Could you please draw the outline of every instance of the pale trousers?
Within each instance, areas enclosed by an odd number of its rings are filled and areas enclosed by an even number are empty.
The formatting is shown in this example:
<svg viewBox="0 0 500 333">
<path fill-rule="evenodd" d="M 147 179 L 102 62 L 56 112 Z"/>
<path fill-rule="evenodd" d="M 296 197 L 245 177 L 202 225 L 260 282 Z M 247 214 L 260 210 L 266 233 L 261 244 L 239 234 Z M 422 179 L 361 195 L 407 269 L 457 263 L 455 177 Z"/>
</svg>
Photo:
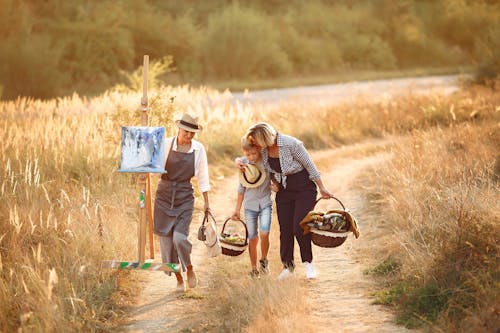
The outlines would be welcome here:
<svg viewBox="0 0 500 333">
<path fill-rule="evenodd" d="M 159 236 L 160 247 L 162 258 L 162 263 L 172 263 L 179 264 L 179 260 L 182 268 L 182 271 L 186 271 L 186 267 L 191 265 L 191 257 L 192 245 L 190 241 L 188 240 L 188 236 L 182 233 L 172 230 L 168 236 Z M 170 272 L 165 272 L 169 275 L 170 275 Z"/>
</svg>

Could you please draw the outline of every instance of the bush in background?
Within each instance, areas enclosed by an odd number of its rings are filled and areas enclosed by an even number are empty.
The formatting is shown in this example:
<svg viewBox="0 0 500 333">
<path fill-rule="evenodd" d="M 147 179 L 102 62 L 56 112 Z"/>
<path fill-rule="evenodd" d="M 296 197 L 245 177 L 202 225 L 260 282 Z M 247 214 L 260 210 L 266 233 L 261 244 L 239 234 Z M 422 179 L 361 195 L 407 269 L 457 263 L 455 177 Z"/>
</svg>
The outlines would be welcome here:
<svg viewBox="0 0 500 333">
<path fill-rule="evenodd" d="M 246 8 L 235 3 L 214 14 L 209 19 L 206 32 L 202 41 L 204 67 L 208 75 L 223 78 L 262 77 L 271 77 L 288 73 L 291 68 L 286 54 L 282 51 L 278 42 L 279 35 L 268 18 L 264 15 L 254 10 Z"/>
<path fill-rule="evenodd" d="M 113 1 L 48 0 L 44 2 L 1 0 L 0 37 L 4 45 L 0 50 L 0 85 L 4 86 L 2 98 L 11 100 L 19 95 L 46 98 L 71 94 L 76 91 L 88 95 L 97 94 L 123 81 L 122 71 L 130 72 L 141 65 L 143 54 L 149 54 L 151 60 L 159 60 L 171 54 L 176 72 L 163 78 L 164 82 L 201 84 L 300 77 L 329 76 L 352 70 L 376 71 L 422 69 L 430 73 L 434 67 L 459 72 L 460 66 L 481 68 L 480 75 L 488 78 L 497 71 L 498 30 L 500 25 L 500 3 L 493 1 L 472 1 L 452 0 L 395 2 L 391 0 L 330 2 L 321 0 L 284 2 L 259 0 L 245 3 L 221 0 L 207 0 L 192 6 L 189 2 L 153 1 L 144 2 L 130 1 L 119 2 Z"/>
</svg>

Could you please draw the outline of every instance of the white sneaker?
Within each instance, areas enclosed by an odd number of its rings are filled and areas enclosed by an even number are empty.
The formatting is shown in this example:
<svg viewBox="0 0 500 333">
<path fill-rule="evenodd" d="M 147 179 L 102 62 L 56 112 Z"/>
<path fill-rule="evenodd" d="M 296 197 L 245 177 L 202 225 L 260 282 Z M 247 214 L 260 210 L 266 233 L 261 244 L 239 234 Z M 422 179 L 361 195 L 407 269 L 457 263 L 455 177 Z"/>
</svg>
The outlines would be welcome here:
<svg viewBox="0 0 500 333">
<path fill-rule="evenodd" d="M 284 268 L 278 276 L 277 279 L 280 280 L 282 280 L 290 277 L 294 274 L 287 268 Z"/>
<path fill-rule="evenodd" d="M 315 268 L 312 262 L 305 262 L 306 278 L 309 279 L 313 279 L 317 278 L 317 274 L 315 270 Z"/>
</svg>

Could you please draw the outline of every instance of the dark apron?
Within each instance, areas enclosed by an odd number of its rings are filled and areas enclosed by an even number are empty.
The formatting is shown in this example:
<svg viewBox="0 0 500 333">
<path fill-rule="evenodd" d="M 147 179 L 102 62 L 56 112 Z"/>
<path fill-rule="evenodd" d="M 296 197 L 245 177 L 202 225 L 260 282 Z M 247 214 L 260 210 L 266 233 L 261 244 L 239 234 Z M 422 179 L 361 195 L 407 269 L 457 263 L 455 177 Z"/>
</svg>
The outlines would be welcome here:
<svg viewBox="0 0 500 333">
<path fill-rule="evenodd" d="M 175 232 L 179 232 L 187 236 L 189 233 L 189 227 L 192 217 L 194 205 L 194 192 L 190 181 L 195 173 L 195 169 L 194 164 L 195 160 L 194 151 L 190 153 L 185 153 L 173 151 L 173 140 L 165 166 L 166 173 L 162 175 L 156 194 L 154 212 L 154 231 L 157 235 L 164 236 L 168 236 L 175 227 Z"/>
</svg>

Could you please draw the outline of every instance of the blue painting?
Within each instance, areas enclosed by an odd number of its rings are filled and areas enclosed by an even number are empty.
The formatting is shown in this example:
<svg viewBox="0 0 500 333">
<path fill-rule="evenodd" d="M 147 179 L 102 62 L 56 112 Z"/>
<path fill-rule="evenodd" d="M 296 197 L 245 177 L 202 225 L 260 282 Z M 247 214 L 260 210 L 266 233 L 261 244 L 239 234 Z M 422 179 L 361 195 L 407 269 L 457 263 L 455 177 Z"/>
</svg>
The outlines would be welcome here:
<svg viewBox="0 0 500 333">
<path fill-rule="evenodd" d="M 165 131 L 165 127 L 142 127 L 124 126 L 122 128 L 121 151 L 121 163 L 119 172 L 152 173 L 165 173 L 164 165 L 165 161 L 165 146 L 164 141 Z"/>
</svg>

